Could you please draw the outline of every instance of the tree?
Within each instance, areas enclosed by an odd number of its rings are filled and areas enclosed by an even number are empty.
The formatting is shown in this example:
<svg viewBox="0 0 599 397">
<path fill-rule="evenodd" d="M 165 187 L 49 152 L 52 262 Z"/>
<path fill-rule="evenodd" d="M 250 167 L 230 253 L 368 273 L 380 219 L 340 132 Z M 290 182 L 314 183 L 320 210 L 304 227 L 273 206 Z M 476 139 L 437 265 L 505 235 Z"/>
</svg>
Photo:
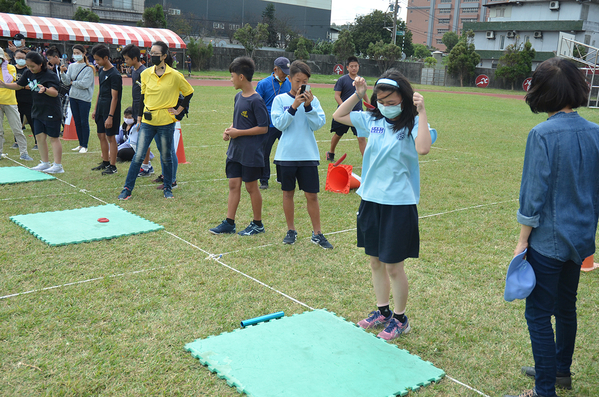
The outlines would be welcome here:
<svg viewBox="0 0 599 397">
<path fill-rule="evenodd" d="M 336 57 L 339 62 L 345 63 L 348 57 L 355 55 L 355 46 L 353 41 L 351 32 L 348 30 L 343 30 L 339 35 L 337 40 L 333 43 L 333 53 Z"/>
<path fill-rule="evenodd" d="M 138 21 L 137 25 L 141 27 L 158 28 L 167 28 L 167 23 L 162 5 L 157 3 L 154 7 L 149 7 L 145 9 L 142 16 L 142 20 Z"/>
<path fill-rule="evenodd" d="M 207 62 L 213 55 L 213 47 L 211 42 L 207 45 L 201 40 L 196 41 L 192 37 L 188 45 L 187 44 L 188 53 L 192 61 L 192 66 L 196 66 L 200 70 L 205 66 Z"/>
<path fill-rule="evenodd" d="M 431 56 L 431 51 L 423 44 L 415 44 L 413 45 L 414 51 L 414 57 L 420 59 L 424 59 Z"/>
<path fill-rule="evenodd" d="M 507 46 L 503 56 L 499 60 L 499 65 L 496 71 L 495 76 L 504 78 L 511 82 L 511 89 L 514 90 L 514 84 L 517 80 L 528 76 L 532 70 L 532 61 L 536 53 L 529 41 L 523 44 L 514 43 Z"/>
<path fill-rule="evenodd" d="M 307 48 L 310 47 L 308 46 L 313 47 L 313 43 L 312 41 L 300 36 L 297 43 L 297 47 L 295 51 L 294 52 L 296 59 L 304 60 L 309 59 L 309 55 L 310 53 Z"/>
<path fill-rule="evenodd" d="M 300 41 L 305 48 L 308 53 L 312 53 L 314 45 L 314 42 L 310 40 L 306 39 L 299 35 L 290 40 L 289 44 L 286 49 L 287 52 L 295 52 L 298 48 Z"/>
<path fill-rule="evenodd" d="M 278 43 L 277 26 L 275 14 L 275 7 L 273 3 L 268 3 L 268 4 L 262 13 L 262 22 L 268 26 L 267 30 L 268 32 L 266 42 L 267 46 L 272 47 L 276 47 Z"/>
<path fill-rule="evenodd" d="M 314 45 L 314 47 L 312 53 L 315 54 L 329 55 L 333 53 L 333 43 L 328 41 L 320 40 Z"/>
<path fill-rule="evenodd" d="M 247 24 L 243 27 L 237 30 L 234 35 L 235 40 L 239 41 L 241 45 L 243 45 L 245 49 L 247 56 L 253 57 L 256 49 L 259 49 L 262 45 L 268 38 L 268 26 L 259 22 L 256 27 L 257 28 L 252 28 L 250 24 Z"/>
<path fill-rule="evenodd" d="M 25 0 L 0 0 L 0 12 L 16 14 L 25 15 L 31 15 L 32 12 L 30 7 L 26 4 Z"/>
<path fill-rule="evenodd" d="M 391 33 L 385 28 L 391 28 L 393 25 L 393 19 L 391 14 L 378 10 L 374 10 L 371 14 L 356 16 L 355 21 L 350 30 L 352 39 L 355 46 L 355 53 L 362 54 L 366 54 L 369 44 L 381 41 L 387 43 L 391 43 Z"/>
<path fill-rule="evenodd" d="M 470 30 L 463 33 L 458 42 L 453 48 L 447 58 L 447 66 L 450 73 L 459 76 L 461 88 L 463 86 L 464 79 L 468 78 L 474 73 L 476 65 L 480 62 L 480 55 L 475 52 L 475 46 L 472 42 L 474 35 L 474 31 Z"/>
<path fill-rule="evenodd" d="M 427 56 L 424 60 L 425 67 L 429 68 L 433 68 L 438 62 L 434 57 L 430 56 L 428 58 Z"/>
<path fill-rule="evenodd" d="M 400 47 L 391 43 L 384 43 L 382 40 L 375 43 L 370 44 L 367 50 L 367 55 L 371 58 L 376 60 L 380 71 L 382 73 L 389 69 L 398 59 L 401 59 L 402 52 Z"/>
<path fill-rule="evenodd" d="M 459 39 L 459 37 L 456 32 L 452 31 L 450 31 L 443 34 L 442 41 L 443 43 L 446 47 L 446 53 L 449 53 L 457 43 Z"/>
<path fill-rule="evenodd" d="M 100 22 L 100 17 L 96 14 L 90 9 L 84 8 L 79 6 L 76 12 L 73 16 L 73 20 L 92 22 Z"/>
<path fill-rule="evenodd" d="M 190 36 L 192 30 L 191 26 L 190 21 L 185 15 L 169 15 L 167 19 L 167 28 L 173 31 L 183 39 Z"/>
</svg>

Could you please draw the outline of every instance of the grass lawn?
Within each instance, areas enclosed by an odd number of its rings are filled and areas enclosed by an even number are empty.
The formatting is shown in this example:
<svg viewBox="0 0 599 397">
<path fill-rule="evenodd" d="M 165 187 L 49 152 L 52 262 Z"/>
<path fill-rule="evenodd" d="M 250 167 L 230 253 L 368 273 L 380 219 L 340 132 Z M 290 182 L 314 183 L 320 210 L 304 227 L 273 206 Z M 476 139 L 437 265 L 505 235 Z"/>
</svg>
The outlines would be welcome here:
<svg viewBox="0 0 599 397">
<path fill-rule="evenodd" d="M 182 122 L 187 164 L 180 164 L 175 200 L 165 200 L 150 179 L 139 179 L 130 201 L 117 202 L 129 165 L 117 164 L 118 174 L 104 177 L 90 169 L 99 162 L 99 144 L 93 129 L 89 154 L 72 153 L 77 141 L 63 141 L 65 173 L 57 176 L 61 180 L 0 186 L 0 296 L 22 293 L 0 301 L 0 396 L 129 396 L 152 395 L 237 396 L 237 392 L 182 349 L 187 342 L 236 329 L 241 320 L 279 311 L 290 315 L 314 308 L 326 308 L 356 323 L 376 307 L 367 256 L 356 247 L 355 216 L 360 198 L 353 192 L 348 195 L 324 192 L 330 120 L 335 107 L 332 88 L 313 88 L 327 115 L 327 125 L 315 133 L 321 153 L 320 205 L 323 231 L 336 249 L 327 252 L 308 242 L 311 228 L 302 193 L 296 195 L 296 223 L 299 239 L 293 247 L 281 244 L 286 231 L 280 188 L 271 178 L 271 188 L 263 192 L 263 219 L 267 232 L 256 237 L 214 236 L 207 231 L 225 218 L 228 187 L 224 171 L 226 146 L 221 133 L 232 121 L 234 88 L 196 87 L 189 117 Z M 533 382 L 520 374 L 520 365 L 534 365 L 521 301 L 508 303 L 503 300 L 504 276 L 519 234 L 516 214 L 525 142 L 529 130 L 546 116 L 532 114 L 522 100 L 426 91 L 425 100 L 430 123 L 440 134 L 429 155 L 421 158 L 421 258 L 405 263 L 411 288 L 407 312 L 414 331 L 393 343 L 445 370 L 448 376 L 493 397 L 532 387 Z M 95 206 L 112 202 L 133 213 L 164 226 L 164 231 L 76 245 L 49 247 L 9 220 L 12 215 Z M 597 348 L 599 271 L 581 275 L 578 306 L 579 328 L 573 367 L 574 391 L 559 391 L 561 397 L 598 396 L 599 354 Z M 447 378 L 412 395 L 427 396 L 477 396 L 481 395 Z M 347 136 L 338 144 L 337 156 L 347 152 L 347 161 L 360 174 L 361 159 L 356 138 Z M 237 218 L 238 231 L 252 220 L 249 196 L 243 191 Z M 5 121 L 5 151 L 16 160 L 19 151 L 9 148 L 13 135 Z M 597 110 L 580 109 L 581 115 L 599 123 Z M 130 88 L 124 88 L 123 104 L 130 102 Z M 3 158 L 0 166 L 16 166 L 15 162 Z M 36 163 L 39 159 L 39 152 L 30 151 Z M 273 288 L 268 288 L 244 275 L 246 274 Z"/>
</svg>

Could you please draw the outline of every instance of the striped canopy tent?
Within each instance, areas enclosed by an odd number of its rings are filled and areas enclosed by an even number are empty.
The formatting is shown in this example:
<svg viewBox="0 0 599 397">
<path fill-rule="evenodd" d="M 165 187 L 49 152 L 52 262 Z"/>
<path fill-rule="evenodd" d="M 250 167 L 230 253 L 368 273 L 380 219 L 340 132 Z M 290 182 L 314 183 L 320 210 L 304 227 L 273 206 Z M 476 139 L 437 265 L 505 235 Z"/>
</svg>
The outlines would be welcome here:
<svg viewBox="0 0 599 397">
<path fill-rule="evenodd" d="M 3 37 L 12 37 L 19 33 L 30 39 L 59 41 L 66 42 L 99 42 L 118 45 L 134 44 L 142 48 L 149 47 L 156 41 L 163 41 L 171 48 L 177 48 L 186 49 L 186 44 L 178 35 L 167 29 L 145 28 L 120 25 L 98 23 L 34 16 L 0 13 L 0 30 Z"/>
</svg>

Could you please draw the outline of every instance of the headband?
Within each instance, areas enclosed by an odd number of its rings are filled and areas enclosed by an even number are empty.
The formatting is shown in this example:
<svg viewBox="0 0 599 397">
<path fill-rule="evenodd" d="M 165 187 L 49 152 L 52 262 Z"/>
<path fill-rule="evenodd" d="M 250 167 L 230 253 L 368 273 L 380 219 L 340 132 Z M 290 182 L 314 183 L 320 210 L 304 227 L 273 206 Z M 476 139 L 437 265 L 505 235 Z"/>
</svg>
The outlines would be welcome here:
<svg viewBox="0 0 599 397">
<path fill-rule="evenodd" d="M 399 84 L 395 81 L 391 79 L 383 78 L 376 81 L 375 86 L 381 84 L 385 84 L 397 87 L 398 88 L 399 88 Z"/>
</svg>

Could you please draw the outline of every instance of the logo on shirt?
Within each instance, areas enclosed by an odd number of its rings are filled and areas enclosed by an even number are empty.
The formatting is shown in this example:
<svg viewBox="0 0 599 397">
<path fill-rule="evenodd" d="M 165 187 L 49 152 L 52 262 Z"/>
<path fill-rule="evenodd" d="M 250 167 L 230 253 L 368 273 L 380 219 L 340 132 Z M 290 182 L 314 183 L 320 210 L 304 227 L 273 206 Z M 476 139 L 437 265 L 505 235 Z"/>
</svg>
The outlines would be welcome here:
<svg viewBox="0 0 599 397">
<path fill-rule="evenodd" d="M 247 110 L 245 110 L 241 112 L 241 116 L 245 118 L 248 118 Z"/>
<path fill-rule="evenodd" d="M 291 106 L 284 106 L 283 108 L 284 112 L 288 110 L 290 107 Z"/>
<path fill-rule="evenodd" d="M 384 127 L 371 127 L 370 132 L 372 134 L 383 134 L 384 132 Z"/>
<path fill-rule="evenodd" d="M 406 136 L 406 132 L 402 129 L 398 134 L 397 132 L 397 139 L 399 140 L 403 140 Z"/>
</svg>

